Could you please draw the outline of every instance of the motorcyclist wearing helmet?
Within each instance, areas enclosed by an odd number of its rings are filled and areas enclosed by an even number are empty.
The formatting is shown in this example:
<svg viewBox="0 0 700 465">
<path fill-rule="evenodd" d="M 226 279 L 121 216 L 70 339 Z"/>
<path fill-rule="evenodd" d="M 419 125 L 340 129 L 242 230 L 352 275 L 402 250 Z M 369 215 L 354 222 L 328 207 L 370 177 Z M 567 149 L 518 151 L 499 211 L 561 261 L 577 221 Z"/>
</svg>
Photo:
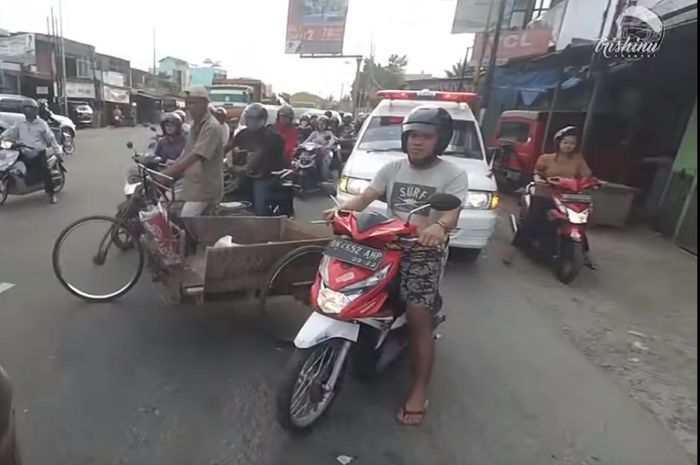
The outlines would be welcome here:
<svg viewBox="0 0 700 465">
<path fill-rule="evenodd" d="M 218 122 L 222 125 L 223 131 L 223 141 L 225 147 L 230 139 L 231 128 L 227 122 L 227 113 L 224 107 L 216 107 L 214 111 L 214 115 Z"/>
<path fill-rule="evenodd" d="M 267 126 L 268 111 L 261 103 L 252 103 L 246 107 L 243 113 L 245 127 L 235 135 L 226 148 L 225 153 L 234 150 L 234 160 L 239 153 L 245 156 L 237 170 L 246 174 L 252 184 L 251 189 L 254 212 L 259 216 L 265 216 L 269 214 L 268 207 L 274 192 L 276 180 L 272 173 L 285 167 L 284 153 L 285 141 L 272 127 Z"/>
<path fill-rule="evenodd" d="M 60 126 L 60 124 L 57 120 L 53 118 L 52 112 L 50 110 L 48 106 L 48 100 L 44 99 L 37 100 L 38 108 L 38 116 L 45 121 L 51 126 Z"/>
<path fill-rule="evenodd" d="M 58 144 L 53 133 L 46 122 L 38 116 L 39 106 L 33 99 L 27 98 L 22 102 L 22 109 L 25 116 L 25 120 L 6 130 L 0 136 L 0 140 L 8 140 L 22 143 L 28 148 L 22 150 L 21 155 L 28 171 L 34 171 L 42 175 L 45 191 L 49 197 L 50 203 L 55 204 L 57 200 L 54 190 L 54 185 L 47 159 L 47 149 L 52 149 L 55 154 L 60 154 L 61 148 Z"/>
<path fill-rule="evenodd" d="M 299 141 L 305 141 L 310 135 L 314 130 L 311 124 L 311 120 L 309 114 L 305 114 L 300 117 L 299 122 Z"/>
<path fill-rule="evenodd" d="M 547 180 L 551 178 L 582 178 L 591 176 L 592 172 L 580 151 L 580 139 L 578 127 L 573 126 L 567 126 L 558 131 L 554 136 L 555 152 L 541 155 L 536 162 L 534 170 L 534 180 L 537 185 L 536 193 L 532 197 L 528 214 L 518 229 L 512 244 L 517 248 L 527 249 L 532 240 L 536 239 L 543 242 L 544 246 L 553 252 L 555 247 L 555 229 L 547 216 L 547 212 L 555 207 L 551 197 L 551 191 L 548 187 Z M 586 252 L 586 263 L 593 268 L 593 265 Z M 506 258 L 507 263 L 512 259 Z"/>
<path fill-rule="evenodd" d="M 180 117 L 174 113 L 166 113 L 161 119 L 161 126 L 163 137 L 158 141 L 154 150 L 154 154 L 163 160 L 166 164 L 171 163 L 178 159 L 182 152 L 186 143 L 186 139 L 182 132 L 182 121 Z"/>
<path fill-rule="evenodd" d="M 340 122 L 338 118 L 334 116 L 332 116 L 329 120 L 329 128 L 333 134 L 338 138 L 339 134 Z"/>
<path fill-rule="evenodd" d="M 337 138 L 329 128 L 329 119 L 323 115 L 318 117 L 317 122 L 317 127 L 303 143 L 313 143 L 318 145 L 318 155 L 321 159 L 320 167 L 321 171 L 321 175 L 324 180 L 330 180 L 330 167 L 332 159 L 331 149 Z"/>
<path fill-rule="evenodd" d="M 341 210 L 363 211 L 373 202 L 383 197 L 387 200 L 388 216 L 407 221 L 409 212 L 425 203 L 433 194 L 442 193 L 451 194 L 463 200 L 467 195 L 468 181 L 466 171 L 439 157 L 451 143 L 453 132 L 453 120 L 446 110 L 432 106 L 421 106 L 412 110 L 402 122 L 401 147 L 408 157 L 389 162 L 383 166 L 363 193 L 342 205 Z M 406 304 L 406 314 L 410 335 L 411 353 L 413 370 L 410 394 L 397 414 L 397 420 L 403 424 L 416 425 L 422 423 L 428 403 L 428 388 L 434 356 L 433 317 L 437 309 L 439 284 L 447 248 L 447 233 L 457 227 L 461 207 L 447 213 L 430 210 L 412 216 L 411 221 L 418 226 L 418 244 L 411 246 L 404 251 L 400 272 L 400 297 Z M 337 210 L 324 211 L 324 217 L 330 220 Z"/>
<path fill-rule="evenodd" d="M 299 143 L 300 137 L 298 128 L 293 124 L 294 118 L 294 111 L 292 107 L 288 105 L 284 105 L 277 111 L 277 120 L 275 125 L 275 129 L 283 138 L 285 143 L 284 154 L 287 164 L 290 165 L 296 148 Z"/>
<path fill-rule="evenodd" d="M 186 112 L 180 109 L 176 109 L 173 113 L 180 117 L 182 121 L 182 125 L 181 129 L 182 133 L 186 138 L 189 135 L 191 126 L 188 120 Z"/>
<path fill-rule="evenodd" d="M 345 114 L 343 116 L 342 123 L 339 128 L 339 137 L 342 139 L 350 139 L 354 138 L 355 134 L 355 126 L 353 122 L 353 118 L 351 114 Z"/>
</svg>

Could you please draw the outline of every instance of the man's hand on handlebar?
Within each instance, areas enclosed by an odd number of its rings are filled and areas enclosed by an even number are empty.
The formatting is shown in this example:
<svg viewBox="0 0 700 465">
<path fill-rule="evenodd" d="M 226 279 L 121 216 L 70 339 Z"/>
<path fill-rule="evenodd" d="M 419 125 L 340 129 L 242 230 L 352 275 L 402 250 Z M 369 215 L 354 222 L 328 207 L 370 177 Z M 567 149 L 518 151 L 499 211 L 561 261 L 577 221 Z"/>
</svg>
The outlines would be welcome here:
<svg viewBox="0 0 700 465">
<path fill-rule="evenodd" d="M 445 242 L 446 232 L 442 226 L 438 224 L 434 224 L 427 227 L 420 232 L 418 239 L 418 243 L 423 246 L 430 247 L 437 247 Z"/>
<path fill-rule="evenodd" d="M 339 210 L 338 208 L 332 208 L 325 210 L 322 214 L 323 220 L 327 222 L 328 223 L 332 222 L 331 221 Z"/>
</svg>

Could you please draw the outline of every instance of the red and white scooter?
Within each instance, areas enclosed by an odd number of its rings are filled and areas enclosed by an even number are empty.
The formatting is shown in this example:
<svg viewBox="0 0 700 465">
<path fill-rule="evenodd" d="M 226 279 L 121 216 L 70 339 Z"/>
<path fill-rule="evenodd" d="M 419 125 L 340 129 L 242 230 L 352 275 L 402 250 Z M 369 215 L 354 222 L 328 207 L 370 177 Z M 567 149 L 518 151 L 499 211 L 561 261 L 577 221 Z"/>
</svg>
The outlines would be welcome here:
<svg viewBox="0 0 700 465">
<path fill-rule="evenodd" d="M 554 251 L 549 252 L 535 239 L 535 243 L 531 244 L 536 251 L 544 255 L 548 255 L 558 279 L 565 284 L 571 283 L 577 276 L 584 264 L 584 255 L 589 249 L 589 244 L 586 229 L 593 206 L 591 196 L 588 191 L 598 188 L 602 183 L 593 176 L 579 179 L 569 178 L 547 178 L 547 183 L 552 189 L 551 197 L 556 207 L 548 212 L 548 220 L 554 223 L 556 227 L 556 243 Z M 535 193 L 535 184 L 531 183 L 526 188 L 522 199 L 520 217 L 510 216 L 511 227 L 514 233 L 517 232 L 519 223 L 528 213 L 532 197 Z M 554 252 L 553 258 L 550 252 Z"/>
<path fill-rule="evenodd" d="M 338 212 L 331 222 L 336 237 L 328 244 L 311 291 L 310 300 L 314 312 L 305 323 L 294 340 L 296 348 L 278 391 L 278 416 L 282 425 L 291 430 L 303 430 L 311 427 L 327 410 L 338 393 L 349 361 L 351 361 L 354 375 L 367 379 L 397 358 L 408 345 L 405 311 L 405 305 L 400 302 L 398 280 L 403 247 L 416 242 L 417 227 L 409 222 L 413 214 L 430 208 L 440 211 L 449 211 L 460 207 L 461 200 L 449 194 L 435 194 L 425 205 L 411 211 L 407 222 L 388 218 L 376 212 Z M 445 318 L 437 315 L 434 323 L 436 328 Z"/>
</svg>

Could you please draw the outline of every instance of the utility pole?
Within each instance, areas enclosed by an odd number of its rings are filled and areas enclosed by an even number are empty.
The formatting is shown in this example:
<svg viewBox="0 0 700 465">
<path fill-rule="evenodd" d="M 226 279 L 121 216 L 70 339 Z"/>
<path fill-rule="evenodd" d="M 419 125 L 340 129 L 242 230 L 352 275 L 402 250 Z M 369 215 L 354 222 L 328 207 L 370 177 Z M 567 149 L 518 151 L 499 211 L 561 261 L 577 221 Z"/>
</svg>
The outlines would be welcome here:
<svg viewBox="0 0 700 465">
<path fill-rule="evenodd" d="M 487 16 L 486 25 L 484 30 L 482 43 L 480 52 L 477 61 L 474 80 L 473 85 L 474 85 L 474 89 L 478 92 L 479 85 L 481 80 L 481 70 L 485 56 L 486 51 L 489 42 L 491 25 L 493 13 L 493 9 L 495 0 L 490 0 L 489 8 Z"/>
<path fill-rule="evenodd" d="M 63 95 L 64 115 L 68 115 L 68 110 L 67 89 L 66 82 L 67 84 L 66 70 L 65 43 L 63 33 L 62 10 L 62 2 L 63 1 L 59 0 L 59 17 L 60 39 L 60 44 L 62 59 L 62 67 L 63 89 Z"/>
<path fill-rule="evenodd" d="M 495 75 L 495 70 L 502 25 L 505 13 L 506 0 L 500 0 L 497 22 L 494 34 L 494 38 L 489 59 L 489 65 L 487 71 L 486 81 L 484 87 L 483 98 L 480 107 L 487 110 L 489 101 L 491 88 Z"/>
</svg>

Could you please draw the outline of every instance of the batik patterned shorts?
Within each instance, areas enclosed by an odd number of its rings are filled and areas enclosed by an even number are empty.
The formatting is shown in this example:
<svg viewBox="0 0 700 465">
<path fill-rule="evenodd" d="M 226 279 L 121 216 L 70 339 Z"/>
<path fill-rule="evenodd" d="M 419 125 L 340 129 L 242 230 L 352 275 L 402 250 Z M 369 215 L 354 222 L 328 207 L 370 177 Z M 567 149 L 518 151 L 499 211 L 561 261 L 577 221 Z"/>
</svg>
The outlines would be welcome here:
<svg viewBox="0 0 700 465">
<path fill-rule="evenodd" d="M 447 246 L 429 247 L 413 244 L 405 248 L 400 271 L 400 296 L 402 301 L 421 305 L 429 308 L 433 311 L 438 294 L 440 282 L 447 254 Z"/>
</svg>

